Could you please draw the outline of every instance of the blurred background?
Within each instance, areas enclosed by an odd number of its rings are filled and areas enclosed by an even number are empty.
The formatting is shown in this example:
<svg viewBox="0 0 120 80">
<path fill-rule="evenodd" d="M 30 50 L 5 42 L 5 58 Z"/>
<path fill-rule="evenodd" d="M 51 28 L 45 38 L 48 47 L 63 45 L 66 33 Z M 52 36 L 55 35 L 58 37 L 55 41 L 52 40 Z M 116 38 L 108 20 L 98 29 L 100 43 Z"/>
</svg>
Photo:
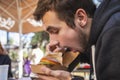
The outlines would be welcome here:
<svg viewBox="0 0 120 80">
<path fill-rule="evenodd" d="M 19 42 L 20 44 L 19 40 L 20 42 L 19 37 L 19 33 L 13 32 L 9 32 L 2 30 L 0 30 L 0 43 L 1 41 L 3 48 L 8 52 L 8 56 L 9 55 L 12 62 L 12 70 L 11 68 L 13 75 L 14 78 L 18 78 L 19 76 L 19 60 L 20 62 L 19 53 L 19 46 L 20 48 Z M 46 45 L 49 41 L 49 37 L 47 33 L 43 31 L 39 31 L 41 32 L 36 32 L 32 33 L 22 34 L 21 41 L 23 45 L 22 48 L 23 55 L 23 59 L 29 56 L 30 57 L 29 55 L 31 55 L 33 50 L 32 46 L 36 44 L 38 44 L 38 48 L 39 46 L 40 50 L 44 51 L 42 52 L 45 53 L 45 49 Z M 23 70 L 23 76 L 27 76 L 25 72 Z M 24 61 L 23 64 L 24 66 Z"/>
</svg>

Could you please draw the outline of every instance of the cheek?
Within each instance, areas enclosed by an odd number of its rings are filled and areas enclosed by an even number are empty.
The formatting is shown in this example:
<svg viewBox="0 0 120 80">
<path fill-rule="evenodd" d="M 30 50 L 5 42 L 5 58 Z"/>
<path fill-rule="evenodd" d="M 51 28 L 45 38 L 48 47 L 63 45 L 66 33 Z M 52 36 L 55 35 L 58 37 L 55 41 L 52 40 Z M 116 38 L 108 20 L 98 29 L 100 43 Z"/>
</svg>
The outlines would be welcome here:
<svg viewBox="0 0 120 80">
<path fill-rule="evenodd" d="M 61 35 L 60 34 L 59 40 L 61 44 L 62 45 L 71 46 L 78 47 L 80 44 L 80 39 L 78 33 L 72 31 L 70 32 L 67 31 L 67 32 Z"/>
<path fill-rule="evenodd" d="M 53 35 L 49 35 L 50 41 L 54 41 L 58 39 L 56 37 L 58 36 Z"/>
</svg>

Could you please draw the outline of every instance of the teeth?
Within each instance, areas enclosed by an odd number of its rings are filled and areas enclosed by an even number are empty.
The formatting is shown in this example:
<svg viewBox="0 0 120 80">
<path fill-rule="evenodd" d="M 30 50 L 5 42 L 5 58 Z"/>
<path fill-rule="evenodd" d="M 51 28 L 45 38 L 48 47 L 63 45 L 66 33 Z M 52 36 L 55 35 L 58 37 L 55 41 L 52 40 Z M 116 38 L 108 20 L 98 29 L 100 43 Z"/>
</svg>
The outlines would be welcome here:
<svg viewBox="0 0 120 80">
<path fill-rule="evenodd" d="M 65 46 L 64 51 L 67 52 L 71 51 L 71 49 L 67 47 L 66 48 Z"/>
<path fill-rule="evenodd" d="M 68 48 L 64 48 L 64 49 L 66 52 Z"/>
</svg>

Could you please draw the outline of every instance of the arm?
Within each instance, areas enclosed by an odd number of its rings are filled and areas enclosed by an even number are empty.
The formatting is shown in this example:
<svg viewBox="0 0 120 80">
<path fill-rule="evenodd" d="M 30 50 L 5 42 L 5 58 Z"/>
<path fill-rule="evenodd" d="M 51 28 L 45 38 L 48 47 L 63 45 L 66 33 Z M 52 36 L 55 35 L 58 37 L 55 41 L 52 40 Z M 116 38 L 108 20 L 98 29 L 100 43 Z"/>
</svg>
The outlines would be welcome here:
<svg viewBox="0 0 120 80">
<path fill-rule="evenodd" d="M 119 71 L 120 67 L 120 26 L 113 26 L 115 27 L 111 28 L 104 33 L 102 38 L 100 47 L 98 52 L 95 53 L 97 53 L 96 56 L 96 71 L 98 80 L 120 80 L 120 75 L 119 77 L 120 73 L 120 69 Z"/>
</svg>

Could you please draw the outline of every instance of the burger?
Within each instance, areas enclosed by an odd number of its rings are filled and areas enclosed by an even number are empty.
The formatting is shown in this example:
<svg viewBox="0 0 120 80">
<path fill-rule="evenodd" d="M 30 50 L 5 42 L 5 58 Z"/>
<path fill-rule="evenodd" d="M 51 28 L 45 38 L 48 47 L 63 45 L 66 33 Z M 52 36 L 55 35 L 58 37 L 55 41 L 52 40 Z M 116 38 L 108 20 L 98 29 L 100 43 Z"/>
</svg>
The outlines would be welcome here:
<svg viewBox="0 0 120 80">
<path fill-rule="evenodd" d="M 42 58 L 39 64 L 44 65 L 52 65 L 50 66 L 55 65 L 63 65 L 62 62 L 63 58 L 62 57 L 62 52 L 54 52 L 56 53 L 48 54 L 44 57 Z"/>
<path fill-rule="evenodd" d="M 39 69 L 44 66 L 49 68 L 53 70 L 67 70 L 67 69 L 64 65 L 63 67 L 63 62 L 62 53 L 60 52 L 56 52 L 52 54 L 48 54 L 40 60 L 39 64 L 35 65 L 31 65 L 31 69 L 33 73 L 41 74 L 45 74 L 43 73 L 39 70 Z"/>
<path fill-rule="evenodd" d="M 70 63 L 72 63 L 73 60 L 78 56 L 79 52 L 75 52 L 71 51 L 72 52 L 68 52 L 63 55 L 63 53 L 61 52 L 56 52 L 51 54 L 47 54 L 46 56 L 42 58 L 38 65 L 31 65 L 31 69 L 33 73 L 41 74 L 45 74 L 40 71 L 40 68 L 44 66 L 49 68 L 53 70 L 67 70 L 68 67 Z"/>
<path fill-rule="evenodd" d="M 77 57 L 80 53 L 77 51 L 68 51 L 70 52 L 66 52 L 62 57 L 63 58 L 62 62 L 63 66 L 68 67 L 69 67 L 69 65 L 76 59 L 74 58 L 78 58 Z"/>
<path fill-rule="evenodd" d="M 56 66 L 57 65 L 61 65 L 60 62 L 59 63 L 56 59 L 52 58 L 49 58 L 46 57 L 42 58 L 39 64 L 42 65 L 46 65 L 48 67 Z"/>
</svg>

